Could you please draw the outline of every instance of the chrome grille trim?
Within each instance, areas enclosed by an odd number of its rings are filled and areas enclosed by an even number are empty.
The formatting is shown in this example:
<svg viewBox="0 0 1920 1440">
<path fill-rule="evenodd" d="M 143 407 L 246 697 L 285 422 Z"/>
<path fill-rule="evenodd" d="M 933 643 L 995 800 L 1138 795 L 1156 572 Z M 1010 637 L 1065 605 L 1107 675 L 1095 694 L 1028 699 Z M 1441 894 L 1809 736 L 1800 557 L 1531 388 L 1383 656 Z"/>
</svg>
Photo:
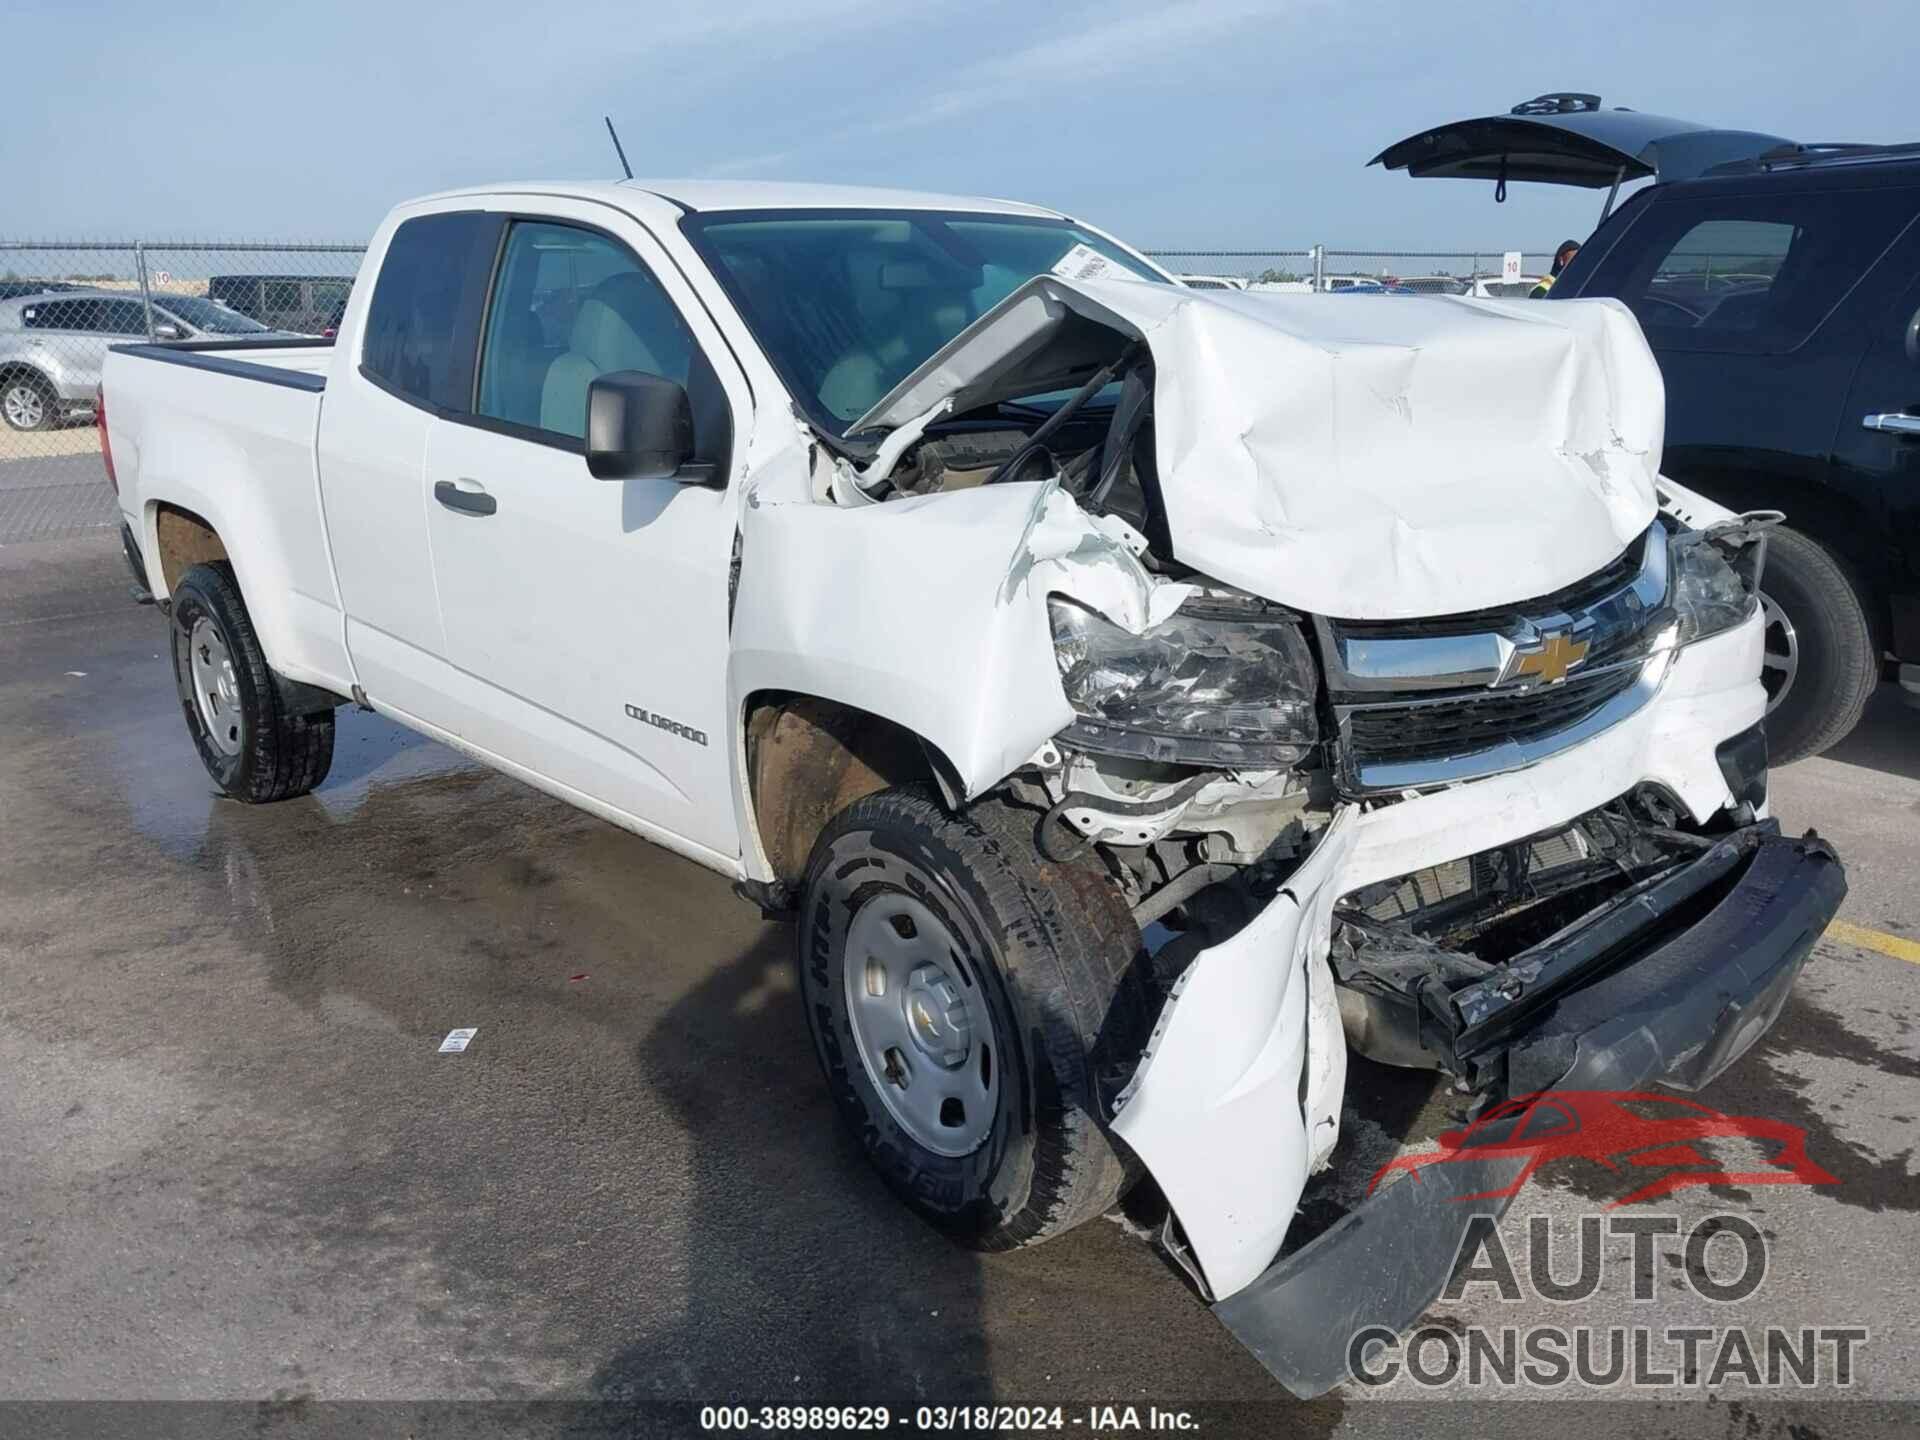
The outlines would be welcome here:
<svg viewBox="0 0 1920 1440">
<path fill-rule="evenodd" d="M 1401 621 L 1316 620 L 1338 732 L 1336 772 L 1341 789 L 1351 795 L 1395 793 L 1484 778 L 1526 767 L 1580 744 L 1639 711 L 1659 692 L 1673 657 L 1667 529 L 1656 521 L 1634 546 L 1592 576 L 1541 600 L 1463 615 Z M 1552 678 L 1501 682 L 1516 673 L 1516 665 L 1554 645 L 1548 664 L 1565 653 L 1568 640 L 1581 645 L 1578 658 Z"/>
<path fill-rule="evenodd" d="M 1529 766 L 1585 742 L 1638 712 L 1659 692 L 1676 651 L 1667 647 L 1642 660 L 1624 662 L 1620 668 L 1634 669 L 1633 682 L 1566 726 L 1547 735 L 1522 739 L 1504 738 L 1491 745 L 1452 754 L 1404 760 L 1373 760 L 1357 754 L 1348 736 L 1352 706 L 1341 712 L 1341 787 L 1351 794 L 1393 793 L 1486 778 Z M 1414 705 L 1469 704 L 1473 701 L 1452 697 L 1410 702 Z M 1386 705 L 1373 708 L 1408 710 L 1411 705 Z"/>
<path fill-rule="evenodd" d="M 1588 665 L 1595 666 L 1628 647 L 1645 631 L 1650 614 L 1663 604 L 1668 590 L 1668 549 L 1664 527 L 1656 523 L 1636 544 L 1643 548 L 1638 568 L 1624 581 L 1576 607 L 1541 610 L 1516 605 L 1445 620 L 1452 633 L 1394 634 L 1393 630 L 1431 630 L 1434 621 L 1380 622 L 1319 621 L 1330 689 L 1338 696 L 1374 692 L 1398 693 L 1494 686 L 1507 671 L 1515 655 L 1539 646 L 1543 632 L 1564 631 L 1588 642 Z"/>
</svg>

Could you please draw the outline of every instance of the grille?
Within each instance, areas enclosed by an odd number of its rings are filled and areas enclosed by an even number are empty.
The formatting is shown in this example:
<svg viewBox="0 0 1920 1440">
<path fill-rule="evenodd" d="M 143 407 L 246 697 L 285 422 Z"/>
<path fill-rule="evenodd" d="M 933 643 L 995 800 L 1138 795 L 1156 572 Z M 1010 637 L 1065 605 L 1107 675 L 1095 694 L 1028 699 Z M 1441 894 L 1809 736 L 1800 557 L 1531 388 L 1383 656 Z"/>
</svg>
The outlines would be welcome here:
<svg viewBox="0 0 1920 1440">
<path fill-rule="evenodd" d="M 1635 683 L 1638 667 L 1630 664 L 1588 675 L 1576 675 L 1556 684 L 1509 694 L 1481 691 L 1461 698 L 1402 705 L 1385 705 L 1354 709 L 1347 717 L 1347 737 L 1354 759 L 1364 763 L 1411 760 L 1470 753 L 1508 741 L 1526 741 L 1548 737 L 1577 723 Z"/>
<path fill-rule="evenodd" d="M 1641 569 L 1650 532 L 1644 533 L 1604 567 L 1562 589 L 1540 597 L 1488 609 L 1427 618 L 1377 621 L 1339 620 L 1335 622 L 1341 634 L 1351 638 L 1447 636 L 1505 630 L 1521 617 L 1537 618 L 1558 612 L 1575 613 L 1582 611 L 1632 584 Z"/>
</svg>

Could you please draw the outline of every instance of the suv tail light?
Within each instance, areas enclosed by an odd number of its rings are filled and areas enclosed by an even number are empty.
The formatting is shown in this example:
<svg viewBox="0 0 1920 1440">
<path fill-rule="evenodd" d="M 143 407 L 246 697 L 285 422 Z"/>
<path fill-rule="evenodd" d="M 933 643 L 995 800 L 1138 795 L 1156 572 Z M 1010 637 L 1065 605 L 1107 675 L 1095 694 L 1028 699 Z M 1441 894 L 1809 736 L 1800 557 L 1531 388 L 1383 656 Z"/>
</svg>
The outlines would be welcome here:
<svg viewBox="0 0 1920 1440">
<path fill-rule="evenodd" d="M 102 386 L 96 388 L 95 403 L 95 424 L 106 476 L 117 496 L 118 492 L 117 478 L 109 438 L 104 390 Z"/>
</svg>

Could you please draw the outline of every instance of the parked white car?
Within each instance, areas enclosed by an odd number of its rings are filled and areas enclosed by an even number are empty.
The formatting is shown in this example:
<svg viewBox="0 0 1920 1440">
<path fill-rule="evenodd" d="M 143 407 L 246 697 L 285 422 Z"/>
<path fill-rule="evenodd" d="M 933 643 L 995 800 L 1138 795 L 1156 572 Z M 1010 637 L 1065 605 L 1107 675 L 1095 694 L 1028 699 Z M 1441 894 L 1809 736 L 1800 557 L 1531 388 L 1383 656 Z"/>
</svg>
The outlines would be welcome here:
<svg viewBox="0 0 1920 1440">
<path fill-rule="evenodd" d="M 1661 380 L 1631 315 L 1615 302 L 1568 302 L 1517 315 L 1448 298 L 1367 305 L 1189 289 L 1095 227 L 1040 207 L 900 192 L 698 181 L 513 186 L 409 202 L 378 228 L 333 345 L 120 348 L 107 359 L 102 425 L 135 567 L 165 609 L 187 730 L 209 774 L 236 800 L 286 800 L 322 782 L 348 697 L 730 877 L 768 910 L 793 913 L 802 1008 L 833 1096 L 875 1166 L 906 1203 L 964 1243 L 999 1250 L 1048 1238 L 1104 1212 L 1144 1170 L 1172 1207 L 1161 1241 L 1268 1369 L 1302 1394 L 1339 1382 L 1356 1327 L 1408 1324 L 1439 1291 L 1499 1160 L 1468 1160 L 1383 1189 L 1327 1233 L 1278 1260 L 1309 1174 L 1338 1159 L 1347 1051 L 1445 1071 L 1477 1097 L 1710 1081 L 1765 1031 L 1845 888 L 1832 850 L 1768 822 L 1757 580 L 1769 516 L 1735 517 L 1660 479 Z"/>
<path fill-rule="evenodd" d="M 1535 287 L 1545 278 L 1537 275 L 1523 275 L 1518 280 L 1508 281 L 1497 275 L 1472 276 L 1465 293 L 1474 298 L 1485 299 L 1528 299 Z"/>
<path fill-rule="evenodd" d="M 1194 289 L 1243 291 L 1248 288 L 1250 282 L 1244 277 L 1222 275 L 1182 274 L 1177 277 L 1186 287 Z"/>
</svg>

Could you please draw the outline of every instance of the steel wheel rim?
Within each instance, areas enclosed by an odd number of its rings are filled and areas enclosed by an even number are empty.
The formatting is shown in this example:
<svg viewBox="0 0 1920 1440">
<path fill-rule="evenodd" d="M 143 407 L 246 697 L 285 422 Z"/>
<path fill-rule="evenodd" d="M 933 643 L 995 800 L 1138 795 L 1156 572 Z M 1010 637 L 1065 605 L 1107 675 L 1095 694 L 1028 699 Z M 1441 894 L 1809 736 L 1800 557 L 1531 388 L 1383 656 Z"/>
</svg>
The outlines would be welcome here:
<svg viewBox="0 0 1920 1440">
<path fill-rule="evenodd" d="M 849 923 L 843 972 L 849 1023 L 863 1067 L 889 1113 L 916 1143 L 941 1156 L 961 1157 L 980 1147 L 991 1131 L 997 1112 L 1002 1063 L 990 1011 L 976 975 L 947 926 L 926 906 L 904 893 L 883 890 L 862 904 Z"/>
<path fill-rule="evenodd" d="M 217 626 L 204 615 L 195 622 L 189 637 L 189 665 L 196 707 L 209 742 L 225 756 L 238 756 L 244 745 L 244 728 L 237 677 L 228 648 Z"/>
<path fill-rule="evenodd" d="M 37 428 L 45 417 L 44 401 L 38 389 L 30 384 L 19 383 L 7 388 L 4 399 L 4 412 L 8 422 L 17 428 L 28 429 Z"/>
<path fill-rule="evenodd" d="M 1796 629 L 1787 614 L 1763 592 L 1760 596 L 1764 628 L 1763 643 L 1762 682 L 1767 694 L 1766 713 L 1771 714 L 1782 702 L 1794 683 L 1799 663 L 1799 650 Z"/>
</svg>

